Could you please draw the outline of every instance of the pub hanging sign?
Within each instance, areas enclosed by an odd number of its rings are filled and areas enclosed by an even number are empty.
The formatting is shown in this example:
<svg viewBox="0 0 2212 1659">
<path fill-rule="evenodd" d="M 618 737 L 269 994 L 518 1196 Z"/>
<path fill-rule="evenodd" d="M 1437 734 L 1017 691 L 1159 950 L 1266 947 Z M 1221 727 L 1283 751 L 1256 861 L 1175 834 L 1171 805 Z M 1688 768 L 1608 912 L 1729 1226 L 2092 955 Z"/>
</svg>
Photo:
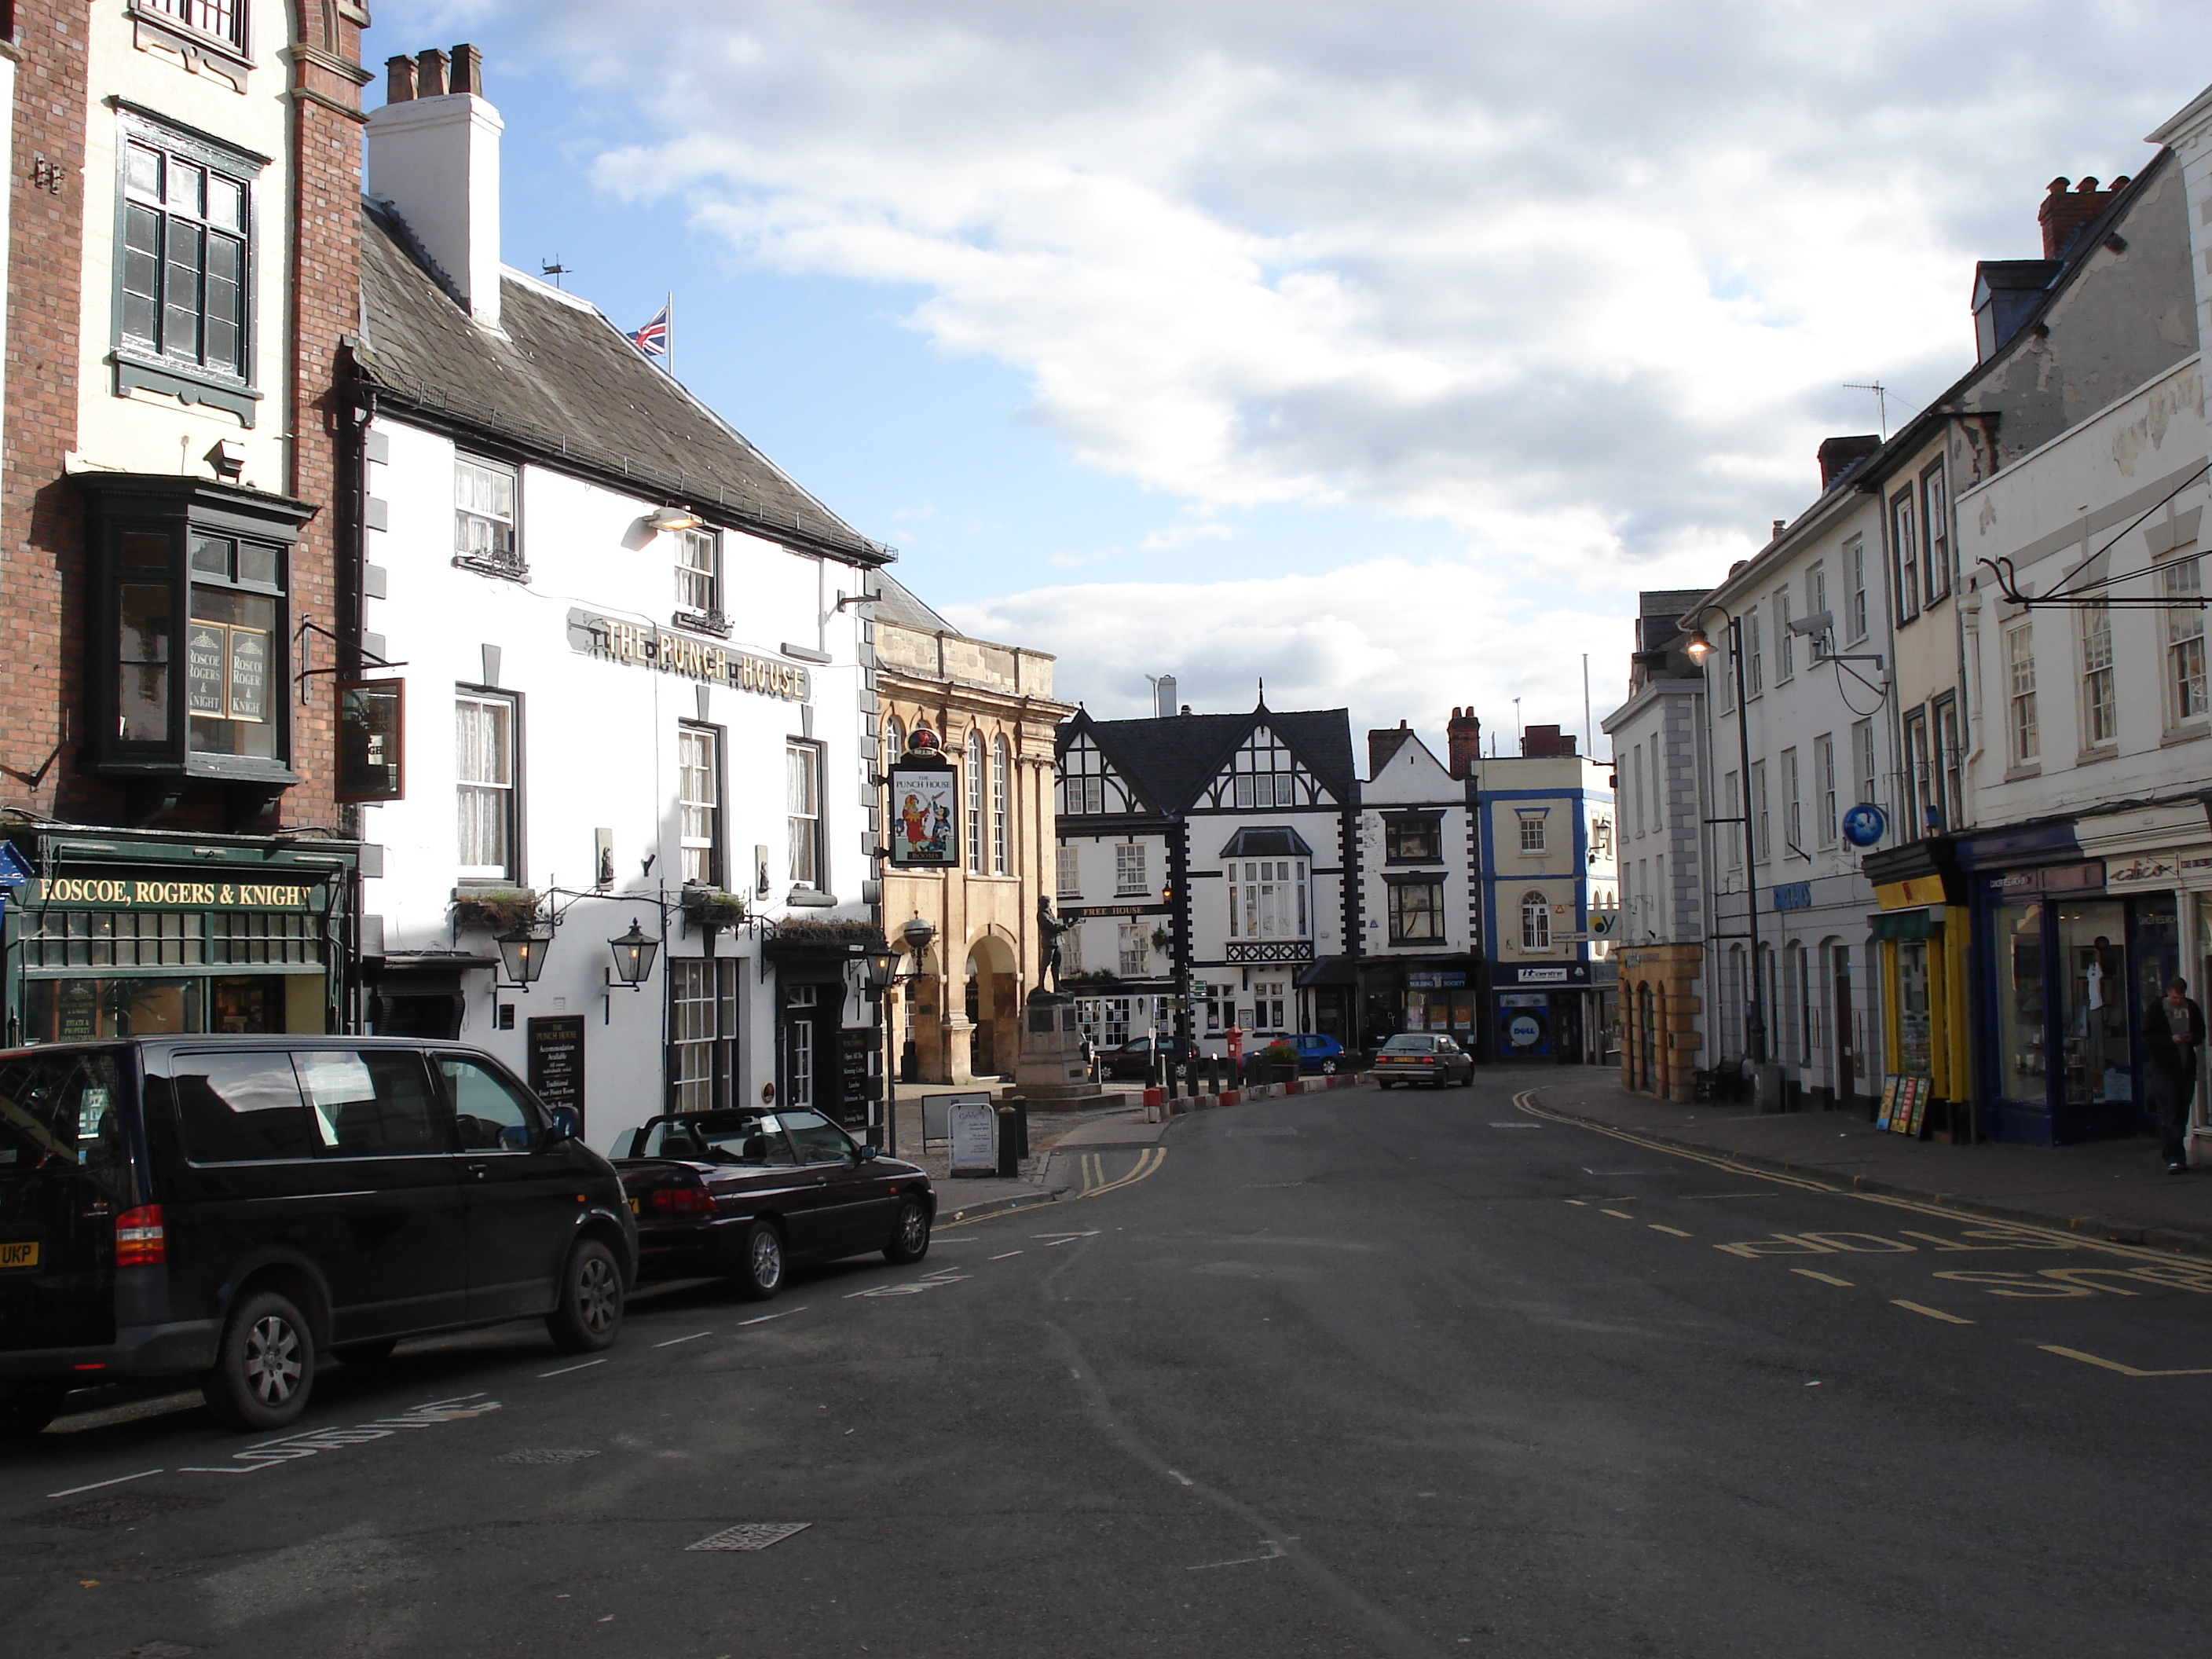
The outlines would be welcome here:
<svg viewBox="0 0 2212 1659">
<path fill-rule="evenodd" d="M 923 726 L 912 732 L 908 750 L 891 768 L 889 776 L 890 864 L 896 869 L 949 868 L 956 865 L 959 833 L 958 771 L 944 757 L 937 735 Z"/>
<path fill-rule="evenodd" d="M 568 614 L 568 635 L 573 650 L 604 660 L 627 663 L 758 695 L 802 702 L 811 699 L 811 676 L 805 667 L 762 658 L 659 628 L 572 609 Z"/>
</svg>

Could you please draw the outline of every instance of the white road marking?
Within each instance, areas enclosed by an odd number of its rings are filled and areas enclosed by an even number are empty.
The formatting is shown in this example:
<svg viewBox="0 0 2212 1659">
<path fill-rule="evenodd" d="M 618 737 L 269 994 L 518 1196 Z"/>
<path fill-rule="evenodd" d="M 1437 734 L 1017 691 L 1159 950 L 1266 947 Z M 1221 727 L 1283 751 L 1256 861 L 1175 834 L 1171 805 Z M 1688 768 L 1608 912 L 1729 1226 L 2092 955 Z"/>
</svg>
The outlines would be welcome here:
<svg viewBox="0 0 2212 1659">
<path fill-rule="evenodd" d="M 1182 1485 L 1187 1486 L 1195 1486 L 1195 1481 L 1176 1470 L 1170 1468 L 1165 1471 Z"/>
<path fill-rule="evenodd" d="M 1249 1564 L 1285 1558 L 1288 1553 L 1274 1540 L 1262 1540 L 1267 1553 L 1258 1556 L 1194 1565 L 1187 1567 L 1185 1571 L 1203 1571 L 1237 1565 Z"/>
<path fill-rule="evenodd" d="M 1631 1219 L 1635 1218 L 1631 1213 L 1612 1209 L 1601 1209 L 1602 1213 L 1620 1218 Z"/>
<path fill-rule="evenodd" d="M 883 1297 L 913 1295 L 964 1281 L 969 1275 L 948 1273 L 943 1275 L 929 1277 L 902 1284 L 887 1284 L 847 1295 L 846 1299 L 866 1297 Z"/>
<path fill-rule="evenodd" d="M 58 1498 L 69 1496 L 163 1473 L 164 1469 L 156 1468 L 90 1483 L 46 1494 L 50 1498 Z"/>
<path fill-rule="evenodd" d="M 766 1314 L 740 1322 L 740 1328 L 754 1325 L 807 1310 L 806 1306 L 784 1310 L 773 1313 Z"/>
<path fill-rule="evenodd" d="M 1973 1320 L 1958 1316 L 1908 1300 L 1893 1299 L 1893 1304 L 1937 1320 L 1955 1324 L 1968 1325 L 1975 1323 Z"/>
<path fill-rule="evenodd" d="M 390 1437 L 399 1431 L 471 1419 L 501 1409 L 501 1404 L 480 1392 L 416 1407 L 408 1411 L 349 1427 L 337 1426 L 258 1443 L 234 1455 L 230 1463 L 220 1466 L 185 1466 L 178 1472 L 247 1474 L 286 1462 Z"/>
<path fill-rule="evenodd" d="M 1005 1260 L 1025 1253 L 1019 1249 L 989 1257 L 988 1260 L 993 1261 Z"/>
<path fill-rule="evenodd" d="M 1674 1237 L 1686 1238 L 1695 1236 L 1679 1229 L 1656 1224 L 1646 1224 L 1650 1228 Z"/>
<path fill-rule="evenodd" d="M 654 1344 L 654 1348 L 663 1348 L 696 1340 L 713 1334 L 712 1331 L 702 1331 Z"/>
<path fill-rule="evenodd" d="M 557 1376 L 607 1363 L 606 1358 L 601 1358 L 585 1361 L 573 1365 L 539 1374 L 540 1379 Z"/>
</svg>

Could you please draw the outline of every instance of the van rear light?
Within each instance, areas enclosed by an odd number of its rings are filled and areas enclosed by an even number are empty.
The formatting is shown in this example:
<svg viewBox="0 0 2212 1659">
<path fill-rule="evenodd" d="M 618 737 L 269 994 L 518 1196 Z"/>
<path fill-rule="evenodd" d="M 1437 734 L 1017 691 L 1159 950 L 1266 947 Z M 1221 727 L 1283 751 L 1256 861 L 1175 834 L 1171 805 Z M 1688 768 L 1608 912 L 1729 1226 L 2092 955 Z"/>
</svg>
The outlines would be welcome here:
<svg viewBox="0 0 2212 1659">
<path fill-rule="evenodd" d="M 714 1198 L 702 1186 L 663 1186 L 653 1191 L 649 1198 L 650 1207 L 658 1213 L 674 1215 L 693 1215 L 710 1213 L 716 1208 Z"/>
<path fill-rule="evenodd" d="M 166 1265 L 166 1237 L 161 1206 L 151 1205 L 125 1211 L 115 1217 L 115 1264 L 118 1267 Z"/>
</svg>

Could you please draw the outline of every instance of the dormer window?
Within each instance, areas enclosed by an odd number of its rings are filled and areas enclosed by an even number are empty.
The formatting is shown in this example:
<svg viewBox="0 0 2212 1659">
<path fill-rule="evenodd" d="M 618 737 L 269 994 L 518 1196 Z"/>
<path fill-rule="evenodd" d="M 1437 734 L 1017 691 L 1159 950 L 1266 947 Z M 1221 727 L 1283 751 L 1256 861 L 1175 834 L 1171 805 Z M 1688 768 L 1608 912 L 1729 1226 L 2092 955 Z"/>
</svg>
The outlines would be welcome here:
<svg viewBox="0 0 2212 1659">
<path fill-rule="evenodd" d="M 700 528 L 675 534 L 675 624 L 696 631 L 727 635 L 731 625 L 722 606 L 721 549 L 718 532 Z"/>
</svg>

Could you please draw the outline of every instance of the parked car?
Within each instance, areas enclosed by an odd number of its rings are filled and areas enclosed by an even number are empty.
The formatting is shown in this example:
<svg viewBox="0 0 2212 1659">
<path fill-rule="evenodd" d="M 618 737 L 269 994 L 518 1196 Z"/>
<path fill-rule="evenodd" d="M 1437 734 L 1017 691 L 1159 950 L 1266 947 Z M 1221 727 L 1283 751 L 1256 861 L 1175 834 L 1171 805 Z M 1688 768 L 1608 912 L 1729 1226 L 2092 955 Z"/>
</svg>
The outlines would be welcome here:
<svg viewBox="0 0 2212 1659">
<path fill-rule="evenodd" d="M 361 1037 L 177 1036 L 0 1052 L 0 1429 L 36 1433 L 58 1413 L 69 1388 L 134 1378 L 197 1376 L 209 1407 L 228 1425 L 259 1431 L 288 1425 L 306 1407 L 322 1357 L 374 1364 L 406 1337 L 526 1317 L 543 1318 L 556 1344 L 574 1352 L 603 1349 L 616 1340 L 636 1263 L 636 1229 L 613 1168 L 580 1140 L 573 1112 L 548 1109 L 494 1058 L 462 1044 Z"/>
<path fill-rule="evenodd" d="M 1101 1077 L 1107 1079 L 1142 1079 L 1149 1076 L 1152 1056 L 1152 1038 L 1139 1036 L 1100 1054 Z M 1173 1038 L 1163 1039 L 1160 1045 L 1164 1058 L 1171 1063 L 1178 1056 L 1186 1060 L 1198 1059 L 1200 1051 L 1194 1042 L 1178 1044 Z"/>
<path fill-rule="evenodd" d="M 639 1228 L 641 1274 L 647 1278 L 725 1276 L 753 1297 L 770 1297 L 781 1287 L 788 1265 L 879 1251 L 894 1264 L 918 1261 L 927 1253 L 936 1202 L 930 1179 L 918 1166 L 856 1144 L 836 1125 L 812 1109 L 735 1110 L 670 1115 L 653 1118 L 617 1146 L 616 1166 Z"/>
<path fill-rule="evenodd" d="M 1425 1033 L 1401 1033 L 1390 1037 L 1377 1054 L 1373 1068 L 1378 1082 L 1384 1089 L 1422 1080 L 1437 1088 L 1455 1080 L 1462 1085 L 1471 1085 L 1474 1064 L 1473 1058 L 1449 1035 Z"/>
<path fill-rule="evenodd" d="M 1294 1045 L 1297 1049 L 1301 1073 L 1334 1075 L 1340 1070 L 1351 1069 L 1351 1063 L 1341 1043 L 1335 1038 L 1321 1034 L 1303 1033 L 1276 1040 Z"/>
</svg>

